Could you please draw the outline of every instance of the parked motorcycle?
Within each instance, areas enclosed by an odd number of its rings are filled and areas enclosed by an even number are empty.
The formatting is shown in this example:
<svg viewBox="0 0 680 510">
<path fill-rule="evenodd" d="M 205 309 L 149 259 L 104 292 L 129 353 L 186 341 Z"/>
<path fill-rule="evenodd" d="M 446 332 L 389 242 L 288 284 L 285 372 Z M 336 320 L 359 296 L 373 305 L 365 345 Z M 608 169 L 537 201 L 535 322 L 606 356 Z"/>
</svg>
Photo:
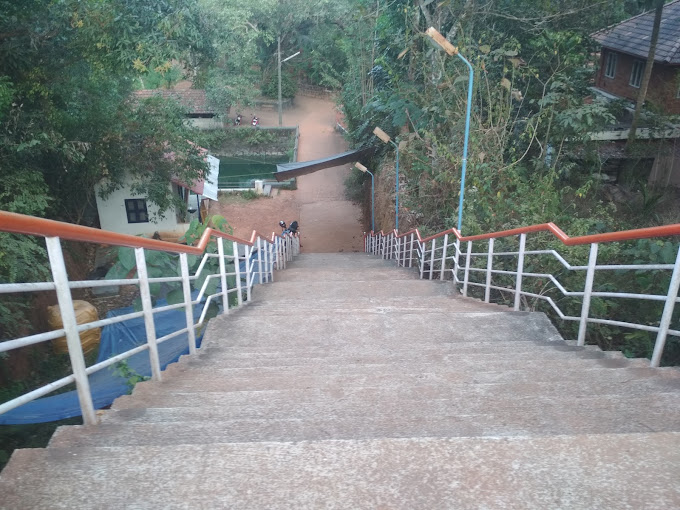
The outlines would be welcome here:
<svg viewBox="0 0 680 510">
<path fill-rule="evenodd" d="M 234 125 L 236 126 L 240 126 L 241 124 L 242 119 L 242 115 L 238 113 L 234 121 Z"/>
<path fill-rule="evenodd" d="M 254 127 L 259 125 L 259 118 L 253 115 L 252 122 L 251 120 L 251 125 L 254 126 Z"/>
</svg>

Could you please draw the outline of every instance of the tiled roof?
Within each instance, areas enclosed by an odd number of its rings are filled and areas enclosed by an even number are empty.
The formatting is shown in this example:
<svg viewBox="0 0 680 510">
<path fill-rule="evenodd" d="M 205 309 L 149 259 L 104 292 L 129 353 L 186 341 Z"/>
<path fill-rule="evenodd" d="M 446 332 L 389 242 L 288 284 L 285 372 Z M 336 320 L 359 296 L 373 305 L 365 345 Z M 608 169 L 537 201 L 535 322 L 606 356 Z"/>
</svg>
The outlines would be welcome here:
<svg viewBox="0 0 680 510">
<path fill-rule="evenodd" d="M 591 36 L 604 47 L 627 54 L 644 58 L 648 55 L 654 19 L 654 10 L 631 18 L 611 27 L 596 32 Z M 655 54 L 655 62 L 670 64 L 680 64 L 680 0 L 674 0 L 664 6 L 663 11 L 658 42 Z"/>
<path fill-rule="evenodd" d="M 183 106 L 187 108 L 189 114 L 215 114 L 215 111 L 207 106 L 206 94 L 205 90 L 197 89 L 148 89 L 144 90 L 139 90 L 134 93 L 137 98 L 142 99 L 149 98 L 155 96 L 160 96 L 164 98 L 172 98 L 180 102 Z"/>
</svg>

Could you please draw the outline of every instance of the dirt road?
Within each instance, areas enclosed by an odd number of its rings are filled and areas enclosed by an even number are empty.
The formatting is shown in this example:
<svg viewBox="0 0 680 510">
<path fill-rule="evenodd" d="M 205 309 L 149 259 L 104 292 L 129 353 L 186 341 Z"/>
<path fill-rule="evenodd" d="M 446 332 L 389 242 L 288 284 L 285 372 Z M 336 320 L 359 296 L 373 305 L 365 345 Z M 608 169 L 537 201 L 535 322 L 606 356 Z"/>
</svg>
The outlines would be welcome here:
<svg viewBox="0 0 680 510">
<path fill-rule="evenodd" d="M 344 180 L 350 171 L 349 165 L 326 169 L 297 179 L 298 189 L 294 191 L 274 191 L 272 198 L 262 198 L 248 201 L 234 197 L 228 198 L 211 207 L 211 214 L 222 214 L 234 228 L 236 236 L 247 237 L 254 228 L 263 234 L 278 230 L 278 221 L 283 220 L 289 223 L 293 220 L 299 220 L 303 252 L 321 252 L 358 251 L 363 248 L 361 214 L 360 207 L 348 201 L 344 198 Z M 298 161 L 308 161 L 347 151 L 347 143 L 335 129 L 336 117 L 333 101 L 297 96 L 294 107 L 283 112 L 283 126 L 299 126 L 300 131 Z M 276 110 L 257 110 L 251 111 L 259 117 L 261 126 L 278 126 L 278 114 Z"/>
</svg>

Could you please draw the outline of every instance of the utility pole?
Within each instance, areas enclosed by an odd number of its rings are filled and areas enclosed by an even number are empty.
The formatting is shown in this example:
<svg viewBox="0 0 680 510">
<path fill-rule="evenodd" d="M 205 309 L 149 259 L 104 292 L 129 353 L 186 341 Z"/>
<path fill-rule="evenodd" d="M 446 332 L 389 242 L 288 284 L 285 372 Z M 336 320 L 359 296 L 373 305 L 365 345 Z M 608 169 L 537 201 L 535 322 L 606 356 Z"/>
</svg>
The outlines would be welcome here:
<svg viewBox="0 0 680 510">
<path fill-rule="evenodd" d="M 281 36 L 279 35 L 277 40 L 278 42 L 278 114 L 279 126 L 282 126 L 282 82 L 281 69 L 282 65 L 281 54 Z"/>
</svg>

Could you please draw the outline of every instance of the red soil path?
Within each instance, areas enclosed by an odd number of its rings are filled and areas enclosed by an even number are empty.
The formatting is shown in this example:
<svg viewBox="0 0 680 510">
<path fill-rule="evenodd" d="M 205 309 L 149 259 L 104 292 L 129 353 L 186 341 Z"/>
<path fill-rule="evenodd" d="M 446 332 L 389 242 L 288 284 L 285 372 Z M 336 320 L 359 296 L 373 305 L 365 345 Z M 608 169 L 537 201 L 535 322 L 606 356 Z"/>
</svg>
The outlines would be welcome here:
<svg viewBox="0 0 680 510">
<path fill-rule="evenodd" d="M 360 207 L 344 198 L 344 180 L 351 170 L 349 164 L 324 170 L 298 178 L 296 191 L 274 190 L 272 197 L 247 200 L 233 196 L 221 197 L 220 202 L 211 204 L 210 214 L 222 214 L 234 229 L 236 236 L 248 238 L 253 228 L 264 234 L 280 230 L 277 225 L 281 219 L 289 223 L 294 220 L 299 221 L 303 252 L 320 252 L 359 251 L 363 248 L 361 214 Z M 283 111 L 283 126 L 299 126 L 300 131 L 298 161 L 308 161 L 348 151 L 346 140 L 335 130 L 336 114 L 333 101 L 297 96 L 294 107 Z M 278 126 L 278 114 L 276 110 L 254 109 L 243 116 L 246 122 L 253 113 L 259 117 L 261 126 Z"/>
</svg>

